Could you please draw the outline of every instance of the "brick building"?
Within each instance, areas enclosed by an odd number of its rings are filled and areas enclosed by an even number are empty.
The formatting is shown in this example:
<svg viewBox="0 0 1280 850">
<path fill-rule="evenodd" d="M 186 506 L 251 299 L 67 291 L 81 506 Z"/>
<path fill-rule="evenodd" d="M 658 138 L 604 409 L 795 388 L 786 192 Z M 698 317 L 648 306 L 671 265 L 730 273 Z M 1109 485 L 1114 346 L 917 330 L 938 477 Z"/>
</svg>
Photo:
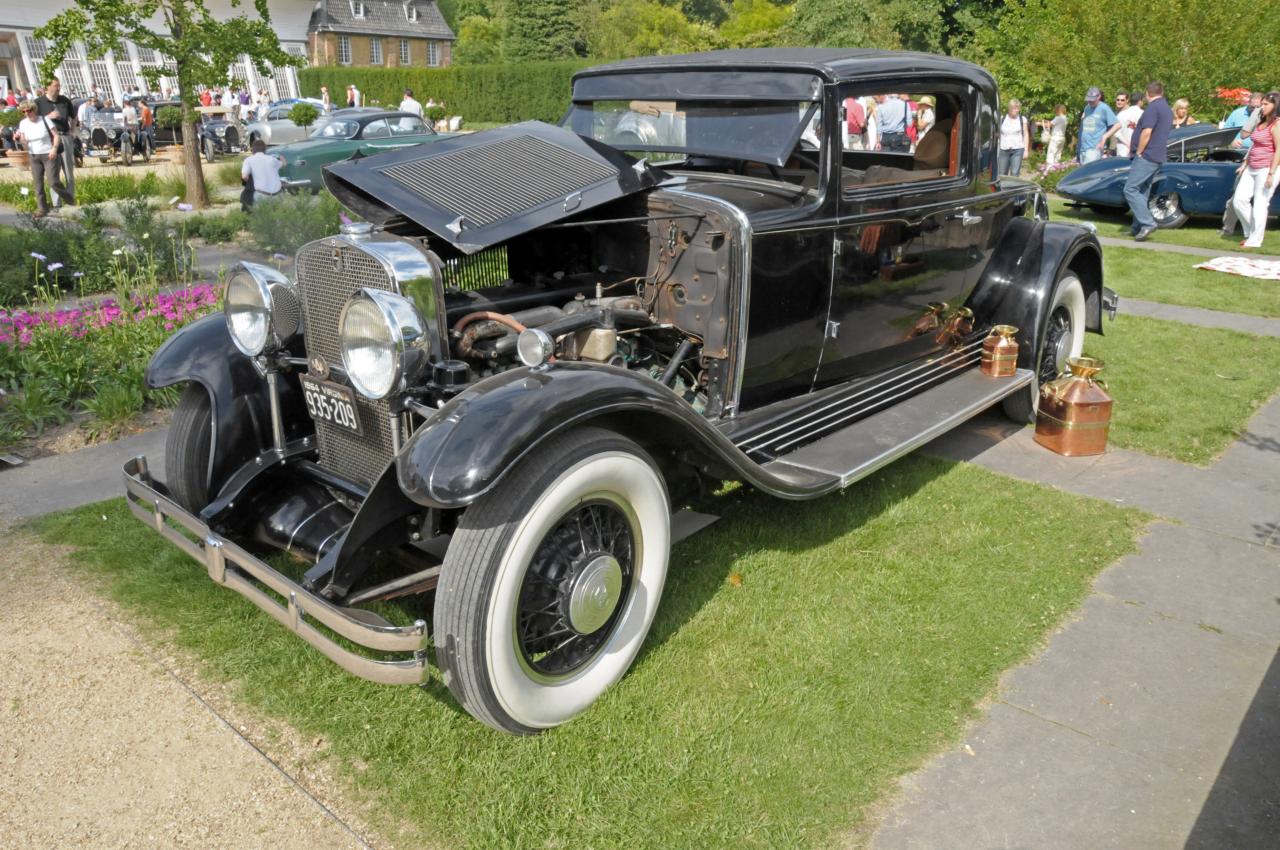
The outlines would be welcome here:
<svg viewBox="0 0 1280 850">
<path fill-rule="evenodd" d="M 442 16 L 434 0 L 317 0 L 308 25 L 308 58 L 311 65 L 335 65 L 361 67 L 444 67 L 450 64 L 453 43 L 456 37 Z"/>
</svg>

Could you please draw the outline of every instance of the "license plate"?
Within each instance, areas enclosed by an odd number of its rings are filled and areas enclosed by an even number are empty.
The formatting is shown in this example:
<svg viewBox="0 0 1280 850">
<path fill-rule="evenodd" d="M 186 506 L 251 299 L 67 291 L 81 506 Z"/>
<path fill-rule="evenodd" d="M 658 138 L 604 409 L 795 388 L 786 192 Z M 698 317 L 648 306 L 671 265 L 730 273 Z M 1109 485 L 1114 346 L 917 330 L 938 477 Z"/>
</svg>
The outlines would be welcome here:
<svg viewBox="0 0 1280 850">
<path fill-rule="evenodd" d="M 334 425 L 362 436 L 354 391 L 347 387 L 332 382 L 317 380 L 306 375 L 300 375 L 302 389 L 309 414 L 317 421 Z"/>
</svg>

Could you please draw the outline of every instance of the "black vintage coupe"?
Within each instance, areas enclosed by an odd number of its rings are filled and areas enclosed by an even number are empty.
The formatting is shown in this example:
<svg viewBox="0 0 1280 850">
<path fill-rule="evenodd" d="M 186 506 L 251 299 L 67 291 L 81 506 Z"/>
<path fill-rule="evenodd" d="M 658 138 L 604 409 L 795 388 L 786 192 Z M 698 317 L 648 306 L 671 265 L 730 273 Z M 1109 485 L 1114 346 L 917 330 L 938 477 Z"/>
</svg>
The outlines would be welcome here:
<svg viewBox="0 0 1280 850">
<path fill-rule="evenodd" d="M 561 126 L 532 122 L 329 165 L 325 185 L 365 221 L 300 249 L 294 276 L 245 262 L 229 278 L 225 312 L 179 331 L 154 355 L 148 386 L 187 385 L 169 433 L 163 484 L 139 457 L 125 465 L 125 483 L 134 513 L 205 565 L 213 580 L 241 593 L 348 671 L 382 683 L 422 683 L 429 674 L 429 646 L 444 681 L 467 712 L 502 731 L 528 734 L 569 721 L 623 676 L 640 649 L 662 596 L 678 512 L 698 490 L 732 478 L 783 499 L 814 499 L 842 489 L 995 403 L 1023 422 L 1034 414 L 1038 383 L 1055 376 L 1116 303 L 1103 284 L 1100 245 L 1088 229 L 1051 222 L 1036 186 L 993 178 L 999 108 L 994 79 L 980 67 L 936 55 L 829 49 L 735 51 L 630 60 L 580 72 Z M 933 124 L 910 152 L 882 152 L 866 137 L 849 137 L 844 108 L 852 97 L 932 97 Z M 1020 354 L 1014 377 L 989 378 L 976 369 L 983 335 L 996 323 L 1016 325 Z M 394 623 L 366 606 L 405 598 Z M 302 561 L 294 572 L 266 562 L 283 550 Z"/>
</svg>

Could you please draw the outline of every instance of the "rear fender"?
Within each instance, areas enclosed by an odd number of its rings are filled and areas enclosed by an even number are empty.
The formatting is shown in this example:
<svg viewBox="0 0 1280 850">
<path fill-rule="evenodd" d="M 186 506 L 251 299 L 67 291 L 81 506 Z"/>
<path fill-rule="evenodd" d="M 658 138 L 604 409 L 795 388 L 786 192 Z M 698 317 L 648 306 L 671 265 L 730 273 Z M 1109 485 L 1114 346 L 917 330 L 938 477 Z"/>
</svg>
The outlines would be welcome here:
<svg viewBox="0 0 1280 850">
<path fill-rule="evenodd" d="M 493 376 L 466 390 L 426 420 L 416 431 L 396 460 L 397 477 L 404 495 L 422 506 L 444 509 L 462 508 L 491 491 L 511 467 L 553 434 L 593 422 L 626 435 L 659 454 L 701 467 L 706 474 L 741 479 L 763 491 L 786 498 L 814 498 L 838 488 L 839 480 L 798 471 L 775 475 L 750 460 L 729 439 L 667 388 L 645 375 L 617 367 L 568 362 L 537 370 L 522 367 Z"/>
<path fill-rule="evenodd" d="M 1056 282 L 1068 269 L 1080 279 L 1084 292 L 1086 309 L 1085 324 L 1088 331 L 1102 334 L 1103 295 L 1101 249 L 1096 236 L 1085 228 L 1076 225 L 1019 218 L 1011 221 L 968 302 L 977 317 L 993 324 L 1009 324 L 1018 328 L 1019 368 L 1033 368 L 1047 322 Z"/>
<path fill-rule="evenodd" d="M 267 384 L 249 358 L 240 353 L 230 338 L 224 317 L 220 313 L 205 317 L 179 330 L 167 339 L 154 354 L 145 373 L 146 387 L 154 389 L 190 382 L 200 383 L 210 397 L 213 421 L 208 478 L 212 492 L 217 492 L 233 471 L 271 445 L 270 408 Z M 303 425 L 310 427 L 296 377 L 283 375 L 279 383 L 282 410 L 287 439 L 303 436 Z"/>
</svg>

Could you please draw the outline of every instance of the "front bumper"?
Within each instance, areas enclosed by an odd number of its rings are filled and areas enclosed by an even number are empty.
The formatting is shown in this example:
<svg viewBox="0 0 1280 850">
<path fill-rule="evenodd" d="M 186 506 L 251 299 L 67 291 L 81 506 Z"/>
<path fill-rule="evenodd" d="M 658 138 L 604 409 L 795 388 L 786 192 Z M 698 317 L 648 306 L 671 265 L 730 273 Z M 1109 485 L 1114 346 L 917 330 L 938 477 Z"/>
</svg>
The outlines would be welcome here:
<svg viewBox="0 0 1280 850">
<path fill-rule="evenodd" d="M 241 594 L 348 672 L 365 679 L 382 684 L 419 684 L 427 680 L 427 647 L 429 639 L 425 621 L 419 620 L 407 627 L 395 626 L 373 613 L 360 609 L 340 607 L 302 587 L 235 543 L 214 533 L 207 525 L 174 502 L 163 486 L 150 477 L 145 456 L 137 456 L 123 465 L 127 504 L 136 516 L 206 567 L 211 580 Z M 311 624 L 310 619 L 355 644 L 374 651 L 412 653 L 413 657 L 405 660 L 379 661 L 351 651 Z M 194 541 L 180 531 L 179 526 L 199 538 Z M 271 596 L 273 592 L 285 601 L 283 605 Z"/>
</svg>

